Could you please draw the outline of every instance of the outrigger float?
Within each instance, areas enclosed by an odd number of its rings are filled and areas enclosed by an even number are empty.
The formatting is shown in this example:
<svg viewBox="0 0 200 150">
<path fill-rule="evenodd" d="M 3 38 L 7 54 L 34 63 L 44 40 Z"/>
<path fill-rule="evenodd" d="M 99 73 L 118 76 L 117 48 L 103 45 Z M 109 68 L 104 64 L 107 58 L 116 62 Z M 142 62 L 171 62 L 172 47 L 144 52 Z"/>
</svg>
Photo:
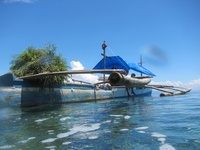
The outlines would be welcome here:
<svg viewBox="0 0 200 150">
<path fill-rule="evenodd" d="M 156 85 L 150 84 L 152 76 L 156 76 L 154 74 L 139 64 L 133 63 L 127 63 L 119 56 L 111 56 L 109 57 L 105 55 L 105 48 L 104 50 L 103 59 L 91 70 L 72 70 L 57 72 L 46 72 L 33 75 L 25 76 L 21 77 L 17 79 L 11 74 L 6 74 L 0 77 L 0 93 L 5 93 L 7 88 L 7 93 L 8 93 L 4 99 L 10 99 L 6 101 L 12 102 L 9 97 L 15 100 L 14 104 L 18 103 L 22 107 L 26 107 L 39 105 L 46 104 L 56 104 L 77 102 L 92 101 L 108 99 L 113 99 L 129 97 L 135 97 L 150 96 L 152 92 L 152 89 L 162 91 L 161 96 L 171 96 L 175 95 L 184 94 L 190 91 L 190 88 L 185 88 L 172 86 L 162 85 Z M 49 90 L 49 88 L 45 88 L 41 91 L 38 87 L 30 84 L 30 81 L 36 78 L 41 78 L 45 76 L 69 75 L 72 74 L 90 74 L 93 73 L 99 73 L 104 74 L 103 80 L 96 83 L 90 83 L 83 81 L 75 80 L 71 80 L 74 82 L 68 82 L 64 85 L 56 86 L 53 90 Z M 142 73 L 148 76 L 142 76 L 136 77 L 135 75 L 127 76 L 129 70 L 133 70 Z"/>
</svg>

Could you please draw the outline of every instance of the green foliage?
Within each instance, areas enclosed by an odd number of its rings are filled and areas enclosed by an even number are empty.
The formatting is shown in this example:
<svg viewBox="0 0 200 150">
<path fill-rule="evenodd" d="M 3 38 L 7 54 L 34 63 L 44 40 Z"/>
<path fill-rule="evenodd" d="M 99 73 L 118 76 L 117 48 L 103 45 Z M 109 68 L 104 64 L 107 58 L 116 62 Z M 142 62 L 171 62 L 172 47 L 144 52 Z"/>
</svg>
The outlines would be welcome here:
<svg viewBox="0 0 200 150">
<path fill-rule="evenodd" d="M 17 55 L 16 54 L 11 62 L 11 66 L 10 69 L 15 76 L 18 77 L 36 74 L 46 72 L 51 72 L 66 71 L 68 68 L 66 61 L 62 58 L 61 54 L 57 55 L 56 54 L 56 46 L 51 44 L 50 44 L 45 47 L 46 48 L 41 48 L 29 47 L 21 54 Z M 41 87 L 48 87 L 50 88 L 54 86 L 54 85 L 63 84 L 66 79 L 67 81 L 67 76 L 65 75 L 60 75 L 58 76 L 47 76 L 33 80 L 34 83 L 39 85 Z"/>
</svg>

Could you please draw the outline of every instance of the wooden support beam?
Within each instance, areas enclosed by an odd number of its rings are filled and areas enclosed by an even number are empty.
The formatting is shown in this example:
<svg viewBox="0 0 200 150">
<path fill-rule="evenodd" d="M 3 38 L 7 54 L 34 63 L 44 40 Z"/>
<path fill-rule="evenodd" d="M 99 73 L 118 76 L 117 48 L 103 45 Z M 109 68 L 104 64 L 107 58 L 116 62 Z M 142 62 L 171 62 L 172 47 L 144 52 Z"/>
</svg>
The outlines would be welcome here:
<svg viewBox="0 0 200 150">
<path fill-rule="evenodd" d="M 161 96 L 170 96 L 184 94 L 191 91 L 191 88 L 177 87 L 173 86 L 161 85 L 146 85 L 145 87 L 151 88 L 159 91 L 164 92 L 159 95 Z M 169 91 L 170 90 L 172 91 Z"/>
<path fill-rule="evenodd" d="M 45 76 L 60 75 L 77 74 L 83 74 L 98 73 L 109 73 L 107 74 L 114 72 L 119 72 L 123 74 L 127 73 L 126 72 L 125 70 L 119 70 L 107 69 L 103 70 L 102 69 L 98 70 L 70 70 L 66 71 L 54 72 L 46 72 L 37 74 L 24 76 L 20 77 L 17 78 L 20 79 L 33 79 L 43 77 Z"/>
</svg>

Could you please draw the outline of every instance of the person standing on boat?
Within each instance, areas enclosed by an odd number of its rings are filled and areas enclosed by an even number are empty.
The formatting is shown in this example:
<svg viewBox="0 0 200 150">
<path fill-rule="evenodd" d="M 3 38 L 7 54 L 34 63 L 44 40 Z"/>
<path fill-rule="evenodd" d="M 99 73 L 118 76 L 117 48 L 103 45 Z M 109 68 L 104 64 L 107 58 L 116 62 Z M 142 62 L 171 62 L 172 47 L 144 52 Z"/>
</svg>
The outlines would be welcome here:
<svg viewBox="0 0 200 150">
<path fill-rule="evenodd" d="M 104 52 L 103 54 L 104 60 L 104 69 L 106 69 L 106 54 L 105 50 L 107 46 L 107 43 L 106 45 L 105 40 L 103 44 L 102 43 L 102 48 Z M 104 74 L 104 82 L 105 80 L 105 72 Z"/>
<path fill-rule="evenodd" d="M 102 45 L 102 49 L 105 50 L 107 46 L 107 45 L 104 40 L 104 43 Z"/>
<path fill-rule="evenodd" d="M 131 89 L 132 94 L 136 95 L 134 91 L 134 88 L 132 86 Z M 131 75 L 132 78 L 135 78 L 136 75 L 133 73 Z"/>
</svg>

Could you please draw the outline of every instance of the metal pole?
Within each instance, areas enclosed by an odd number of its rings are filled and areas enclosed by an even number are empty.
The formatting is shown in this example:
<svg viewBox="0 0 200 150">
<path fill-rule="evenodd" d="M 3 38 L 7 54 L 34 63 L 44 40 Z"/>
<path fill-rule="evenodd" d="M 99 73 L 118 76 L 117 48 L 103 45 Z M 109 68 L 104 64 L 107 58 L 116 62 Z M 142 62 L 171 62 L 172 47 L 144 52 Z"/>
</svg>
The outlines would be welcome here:
<svg viewBox="0 0 200 150">
<path fill-rule="evenodd" d="M 104 48 L 104 71 L 106 68 L 106 53 Z M 104 83 L 105 81 L 105 72 L 104 74 Z"/>
<path fill-rule="evenodd" d="M 142 55 L 140 55 L 140 61 L 141 67 L 143 64 L 142 59 Z M 141 72 L 141 77 L 143 75 Z"/>
</svg>

